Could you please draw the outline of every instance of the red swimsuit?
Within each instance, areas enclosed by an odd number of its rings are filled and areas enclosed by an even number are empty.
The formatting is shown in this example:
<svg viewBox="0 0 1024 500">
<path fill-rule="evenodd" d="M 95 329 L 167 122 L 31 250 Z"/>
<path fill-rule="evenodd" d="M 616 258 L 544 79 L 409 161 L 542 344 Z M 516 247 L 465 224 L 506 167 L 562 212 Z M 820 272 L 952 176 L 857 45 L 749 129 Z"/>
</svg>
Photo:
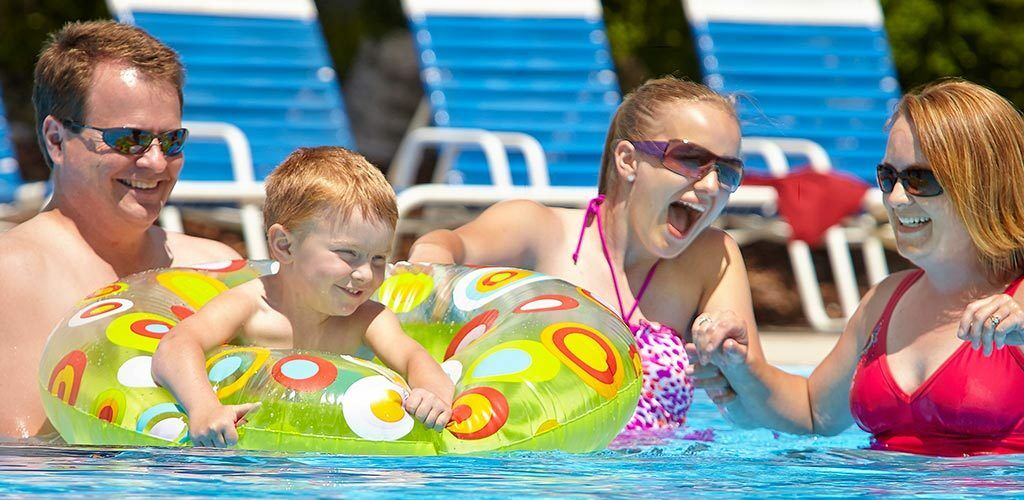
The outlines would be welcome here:
<svg viewBox="0 0 1024 500">
<path fill-rule="evenodd" d="M 965 342 L 912 394 L 906 394 L 896 383 L 889 369 L 886 352 L 887 331 L 892 313 L 899 299 L 924 273 L 918 272 L 907 277 L 894 292 L 877 323 L 853 377 L 850 398 L 852 414 L 860 427 L 873 435 L 871 448 L 941 456 L 959 456 L 981 454 L 1024 453 L 1024 354 L 1018 346 L 1008 346 L 994 351 L 990 357 L 984 357 L 981 350 L 972 350 L 970 342 Z M 1013 282 L 1004 293 L 1013 295 L 1024 275 Z"/>
</svg>

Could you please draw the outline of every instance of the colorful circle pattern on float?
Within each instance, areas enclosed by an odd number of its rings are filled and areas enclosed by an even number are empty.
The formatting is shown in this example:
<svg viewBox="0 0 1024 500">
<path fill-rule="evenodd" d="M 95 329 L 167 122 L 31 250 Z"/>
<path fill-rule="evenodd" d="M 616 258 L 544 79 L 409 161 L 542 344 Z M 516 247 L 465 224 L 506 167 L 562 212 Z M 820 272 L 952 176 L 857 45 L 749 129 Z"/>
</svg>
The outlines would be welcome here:
<svg viewBox="0 0 1024 500">
<path fill-rule="evenodd" d="M 594 451 L 604 447 L 632 415 L 640 391 L 639 356 L 628 328 L 602 304 L 571 284 L 534 272 L 511 268 L 433 266 L 428 273 L 405 272 L 386 278 L 376 299 L 398 311 L 403 327 L 432 354 L 455 385 L 451 420 L 442 434 L 426 428 L 404 409 L 412 389 L 400 375 L 378 364 L 348 355 L 231 344 L 213 349 L 205 362 L 206 376 L 222 404 L 262 403 L 239 428 L 239 448 L 338 453 L 476 453 L 497 450 L 539 450 Z M 94 445 L 188 445 L 188 417 L 172 395 L 155 384 L 150 370 L 158 344 L 179 323 L 225 289 L 277 270 L 273 262 L 226 261 L 189 268 L 160 269 L 131 276 L 93 292 L 54 332 L 44 352 L 38 379 L 48 416 L 68 443 Z"/>
</svg>

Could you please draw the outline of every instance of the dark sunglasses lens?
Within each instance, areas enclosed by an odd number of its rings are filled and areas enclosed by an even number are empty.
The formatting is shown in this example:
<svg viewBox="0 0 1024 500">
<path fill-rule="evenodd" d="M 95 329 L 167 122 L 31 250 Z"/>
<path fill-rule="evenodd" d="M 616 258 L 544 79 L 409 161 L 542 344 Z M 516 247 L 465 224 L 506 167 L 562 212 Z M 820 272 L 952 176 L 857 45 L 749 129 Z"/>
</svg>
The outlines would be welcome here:
<svg viewBox="0 0 1024 500">
<path fill-rule="evenodd" d="M 690 144 L 683 143 L 669 149 L 666 153 L 664 162 L 676 168 L 669 168 L 689 178 L 698 178 L 703 176 L 705 167 L 710 166 L 718 157 L 701 147 Z"/>
<path fill-rule="evenodd" d="M 735 192 L 741 184 L 743 175 L 743 165 L 737 161 L 725 160 L 718 161 L 718 175 L 720 184 L 729 192 Z"/>
<path fill-rule="evenodd" d="M 185 129 L 178 129 L 160 135 L 159 138 L 162 150 L 165 155 L 170 156 L 181 154 L 189 132 Z"/>
<path fill-rule="evenodd" d="M 942 189 L 932 171 L 923 169 L 910 169 L 904 172 L 907 190 L 910 194 L 920 196 L 934 196 L 941 193 Z"/>
<path fill-rule="evenodd" d="M 887 194 L 892 192 L 896 181 L 896 175 L 895 170 L 890 167 L 884 166 L 878 166 L 876 172 L 877 180 L 879 187 L 882 192 Z"/>
</svg>

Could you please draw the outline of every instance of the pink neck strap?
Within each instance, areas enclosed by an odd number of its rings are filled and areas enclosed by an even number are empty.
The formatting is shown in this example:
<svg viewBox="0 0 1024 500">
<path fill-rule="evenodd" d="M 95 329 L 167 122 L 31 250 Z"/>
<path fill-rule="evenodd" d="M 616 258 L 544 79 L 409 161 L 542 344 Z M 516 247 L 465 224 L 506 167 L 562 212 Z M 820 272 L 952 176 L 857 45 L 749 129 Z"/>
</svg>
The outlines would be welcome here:
<svg viewBox="0 0 1024 500">
<path fill-rule="evenodd" d="M 636 299 L 630 311 L 626 313 L 618 285 L 615 271 L 605 239 L 600 211 L 600 205 L 605 201 L 605 196 L 601 194 L 589 201 L 581 229 L 576 249 L 572 256 L 573 262 L 577 264 L 584 234 L 592 221 L 591 217 L 596 219 L 602 250 L 608 265 L 622 320 L 629 325 L 630 319 L 635 312 L 661 260 L 656 261 L 649 270 L 642 285 L 637 294 Z"/>
</svg>

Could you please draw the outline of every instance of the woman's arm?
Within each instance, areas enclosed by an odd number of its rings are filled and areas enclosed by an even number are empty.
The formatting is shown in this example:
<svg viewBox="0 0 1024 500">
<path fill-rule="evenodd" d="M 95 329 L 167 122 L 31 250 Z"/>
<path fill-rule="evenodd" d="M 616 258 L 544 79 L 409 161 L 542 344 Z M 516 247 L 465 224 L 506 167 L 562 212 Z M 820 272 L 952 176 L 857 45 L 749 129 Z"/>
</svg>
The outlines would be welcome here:
<svg viewBox="0 0 1024 500">
<path fill-rule="evenodd" d="M 755 336 L 746 339 L 726 332 L 713 332 L 695 339 L 697 350 L 705 354 L 705 361 L 714 363 L 719 366 L 738 397 L 725 405 L 726 412 L 737 424 L 745 426 L 762 426 L 786 432 L 832 435 L 844 431 L 852 422 L 849 403 L 850 385 L 871 324 L 881 313 L 883 304 L 901 275 L 889 278 L 866 294 L 857 310 L 848 322 L 835 347 L 807 379 L 787 373 L 767 363 Z"/>
<path fill-rule="evenodd" d="M 454 230 L 437 230 L 420 237 L 412 246 L 408 260 L 413 263 L 424 262 L 451 264 L 499 265 L 532 268 L 536 261 L 536 255 L 548 248 L 561 225 L 557 223 L 557 216 L 552 209 L 532 201 L 522 200 L 512 200 L 497 203 L 486 210 L 474 220 Z"/>
</svg>

